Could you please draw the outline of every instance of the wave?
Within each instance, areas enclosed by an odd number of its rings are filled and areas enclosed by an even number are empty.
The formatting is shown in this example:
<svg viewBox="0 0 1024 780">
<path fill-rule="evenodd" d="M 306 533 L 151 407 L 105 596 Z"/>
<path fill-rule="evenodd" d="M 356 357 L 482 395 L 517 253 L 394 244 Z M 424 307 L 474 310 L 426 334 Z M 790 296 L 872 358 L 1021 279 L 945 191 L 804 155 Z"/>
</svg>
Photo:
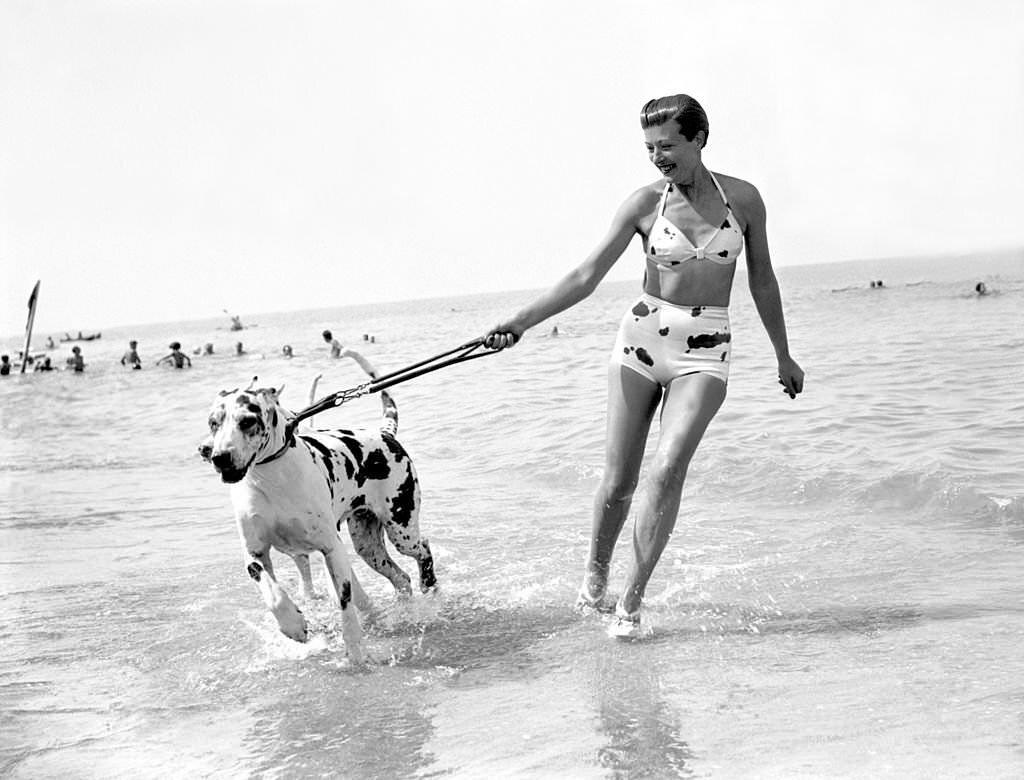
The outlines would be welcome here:
<svg viewBox="0 0 1024 780">
<path fill-rule="evenodd" d="M 832 514 L 839 509 L 869 514 L 897 512 L 904 517 L 997 524 L 1024 524 L 1024 496 L 1006 494 L 981 483 L 986 474 L 975 477 L 936 462 L 898 468 L 868 453 L 854 453 L 844 460 L 832 459 L 809 470 L 784 458 L 716 458 L 712 465 L 696 474 L 686 492 L 705 497 L 722 496 L 775 508 L 797 505 L 805 511 L 823 508 Z"/>
</svg>

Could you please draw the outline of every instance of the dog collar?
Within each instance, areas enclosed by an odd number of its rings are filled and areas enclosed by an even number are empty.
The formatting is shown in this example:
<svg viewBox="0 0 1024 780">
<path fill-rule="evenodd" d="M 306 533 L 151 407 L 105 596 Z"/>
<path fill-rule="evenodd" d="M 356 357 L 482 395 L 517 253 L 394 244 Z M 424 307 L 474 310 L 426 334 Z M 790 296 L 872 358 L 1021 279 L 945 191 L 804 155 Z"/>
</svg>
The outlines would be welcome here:
<svg viewBox="0 0 1024 780">
<path fill-rule="evenodd" d="M 279 449 L 263 460 L 257 461 L 255 465 L 263 465 L 273 461 L 281 457 L 291 447 L 295 446 L 295 440 L 292 427 L 289 424 L 286 428 L 285 440 L 283 444 Z"/>
</svg>

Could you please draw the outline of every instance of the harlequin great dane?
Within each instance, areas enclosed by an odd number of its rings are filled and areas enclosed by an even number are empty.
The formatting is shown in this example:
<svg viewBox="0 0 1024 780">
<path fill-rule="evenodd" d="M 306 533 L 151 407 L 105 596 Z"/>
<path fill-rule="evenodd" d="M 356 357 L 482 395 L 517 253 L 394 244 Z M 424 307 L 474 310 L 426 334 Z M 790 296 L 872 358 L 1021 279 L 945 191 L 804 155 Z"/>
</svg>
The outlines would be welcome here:
<svg viewBox="0 0 1024 780">
<path fill-rule="evenodd" d="M 270 556 L 271 547 L 292 557 L 300 573 L 303 596 L 312 597 L 313 591 L 308 554 L 322 552 L 342 614 L 342 633 L 350 659 L 362 662 L 362 630 L 354 606 L 364 610 L 369 602 L 351 567 L 340 536 L 341 524 L 346 523 L 356 550 L 369 566 L 388 579 L 400 593 L 411 594 L 410 578 L 391 558 L 382 539 L 384 531 L 398 551 L 418 561 L 420 589 L 425 592 L 436 586 L 431 549 L 418 530 L 420 498 L 417 476 L 409 456 L 397 439 L 397 408 L 388 394 L 381 392 L 384 422 L 379 431 L 304 429 L 292 432 L 288 413 L 279 403 L 280 390 L 262 388 L 220 392 L 209 413 L 210 435 L 199 445 L 199 452 L 230 486 L 232 503 L 247 562 L 247 569 L 284 635 L 301 642 L 308 638 L 305 617 L 275 578 Z M 361 356 L 352 355 L 374 379 L 377 375 Z"/>
</svg>

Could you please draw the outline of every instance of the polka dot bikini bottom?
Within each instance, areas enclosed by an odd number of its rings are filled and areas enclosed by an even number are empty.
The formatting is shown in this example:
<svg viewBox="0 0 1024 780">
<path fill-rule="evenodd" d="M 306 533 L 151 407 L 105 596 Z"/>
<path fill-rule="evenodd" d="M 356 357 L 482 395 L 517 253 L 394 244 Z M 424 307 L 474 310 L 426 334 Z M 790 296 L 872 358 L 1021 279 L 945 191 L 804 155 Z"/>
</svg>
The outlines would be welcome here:
<svg viewBox="0 0 1024 780">
<path fill-rule="evenodd" d="M 635 371 L 664 386 L 678 377 L 694 373 L 709 373 L 727 383 L 728 378 L 731 341 L 728 308 L 711 306 L 679 306 L 645 293 L 627 310 L 622 318 L 611 360 Z"/>
</svg>

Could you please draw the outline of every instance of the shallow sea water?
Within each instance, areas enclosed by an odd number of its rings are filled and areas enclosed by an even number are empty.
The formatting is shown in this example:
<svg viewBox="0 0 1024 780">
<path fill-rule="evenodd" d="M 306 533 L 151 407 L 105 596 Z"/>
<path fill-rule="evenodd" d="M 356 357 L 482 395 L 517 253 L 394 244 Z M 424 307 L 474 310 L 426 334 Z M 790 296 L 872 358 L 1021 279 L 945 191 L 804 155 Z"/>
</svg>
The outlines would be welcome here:
<svg viewBox="0 0 1024 780">
<path fill-rule="evenodd" d="M 403 602 L 360 561 L 354 565 L 378 609 L 366 632 L 370 665 L 354 669 L 346 659 L 337 610 L 327 598 L 301 603 L 314 634 L 303 646 L 280 636 L 245 572 L 226 488 L 195 452 L 215 392 L 249 383 L 285 385 L 284 402 L 301 409 L 313 376 L 322 372 L 321 393 L 356 385 L 364 379 L 353 363 L 328 360 L 318 332 L 328 326 L 385 372 L 454 347 L 530 296 L 518 293 L 258 316 L 238 335 L 216 320 L 112 329 L 83 347 L 88 371 L 6 377 L 0 389 L 0 774 L 11 777 L 397 777 L 1020 777 L 1024 772 L 1024 395 L 1024 255 L 1008 256 L 780 269 L 793 352 L 807 372 L 806 394 L 791 402 L 777 387 L 769 343 L 739 278 L 733 300 L 734 360 L 729 395 L 692 464 L 676 531 L 649 588 L 642 640 L 622 643 L 605 638 L 605 617 L 570 610 L 586 551 L 591 499 L 603 466 L 604 365 L 619 317 L 638 285 L 609 284 L 557 321 L 557 338 L 542 326 L 515 349 L 396 387 L 401 438 L 417 462 L 423 493 L 421 524 L 436 554 L 441 592 Z M 174 338 L 191 347 L 211 340 L 219 353 L 182 372 L 151 366 Z M 376 425 L 380 402 L 371 396 L 317 417 L 326 426 Z M 124 372 L 115 364 L 129 337 L 138 338 L 147 369 Z M 620 587 L 630 550 L 626 534 L 613 565 L 612 591 Z M 285 559 L 277 573 L 294 594 L 298 575 Z M 313 561 L 318 591 L 328 592 L 323 566 Z M 981 299 L 970 291 L 983 278 L 994 293 Z M 251 354 L 229 356 L 237 335 Z M 294 345 L 293 361 L 278 356 L 283 343 Z"/>
</svg>

